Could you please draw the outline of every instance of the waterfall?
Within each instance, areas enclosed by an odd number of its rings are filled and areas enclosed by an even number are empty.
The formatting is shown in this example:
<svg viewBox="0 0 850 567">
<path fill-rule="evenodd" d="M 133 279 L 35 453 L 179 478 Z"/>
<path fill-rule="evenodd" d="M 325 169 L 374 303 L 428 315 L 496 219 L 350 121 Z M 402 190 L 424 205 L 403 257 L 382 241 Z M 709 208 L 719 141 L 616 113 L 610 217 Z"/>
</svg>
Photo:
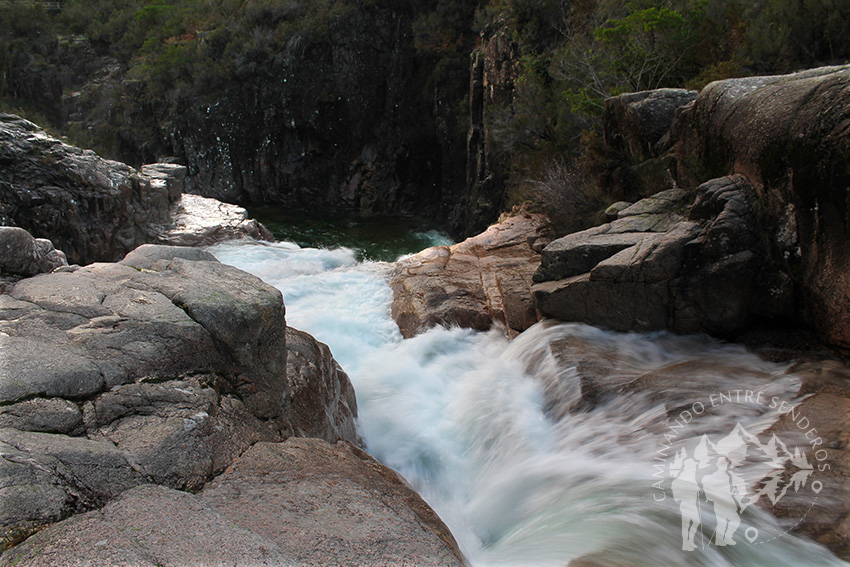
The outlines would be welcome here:
<svg viewBox="0 0 850 567">
<path fill-rule="evenodd" d="M 682 512 L 669 491 L 671 476 L 659 476 L 660 454 L 666 466 L 701 440 L 703 453 L 720 450 L 733 431 L 745 431 L 750 439 L 764 438 L 784 407 L 766 402 L 773 399 L 792 400 L 801 382 L 786 366 L 766 362 L 740 347 L 723 344 L 704 336 L 614 334 L 584 325 L 540 323 L 509 343 L 499 330 L 484 333 L 455 328 L 436 328 L 404 341 L 389 314 L 392 294 L 386 282 L 388 264 L 358 261 L 355 249 L 305 249 L 289 243 L 232 242 L 215 246 L 210 251 L 220 260 L 255 274 L 283 291 L 289 325 L 309 332 L 328 345 L 355 385 L 360 411 L 358 426 L 370 453 L 405 476 L 447 523 L 473 566 L 623 565 L 646 566 L 710 565 L 714 566 L 845 565 L 822 547 L 788 532 L 788 527 L 752 505 L 742 513 L 737 545 L 715 546 L 710 521 L 699 526 L 693 551 L 683 551 Z M 740 466 L 750 479 L 765 475 L 770 463 L 758 462 Z"/>
</svg>

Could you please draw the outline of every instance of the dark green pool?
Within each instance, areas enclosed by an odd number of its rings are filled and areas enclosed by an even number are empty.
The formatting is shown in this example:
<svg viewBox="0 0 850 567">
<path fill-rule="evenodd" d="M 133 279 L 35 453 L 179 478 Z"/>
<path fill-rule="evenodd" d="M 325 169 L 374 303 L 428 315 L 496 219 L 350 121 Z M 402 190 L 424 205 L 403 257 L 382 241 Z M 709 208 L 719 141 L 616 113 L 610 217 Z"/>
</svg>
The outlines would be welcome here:
<svg viewBox="0 0 850 567">
<path fill-rule="evenodd" d="M 302 247 L 325 248 L 347 247 L 358 251 L 361 260 L 394 261 L 401 255 L 413 253 L 431 246 L 449 244 L 453 242 L 446 233 L 436 228 L 434 224 L 419 219 L 387 217 L 337 216 L 333 217 L 316 215 L 305 211 L 294 211 L 271 207 L 249 208 L 249 214 L 270 229 L 277 240 L 293 242 Z"/>
</svg>

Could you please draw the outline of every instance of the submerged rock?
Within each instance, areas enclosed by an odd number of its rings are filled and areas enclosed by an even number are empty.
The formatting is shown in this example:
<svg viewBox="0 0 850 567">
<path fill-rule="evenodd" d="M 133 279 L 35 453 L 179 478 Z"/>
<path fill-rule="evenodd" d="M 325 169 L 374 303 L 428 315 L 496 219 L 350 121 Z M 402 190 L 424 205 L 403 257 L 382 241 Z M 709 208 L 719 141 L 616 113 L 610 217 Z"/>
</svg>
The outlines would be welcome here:
<svg viewBox="0 0 850 567">
<path fill-rule="evenodd" d="M 410 337 L 434 325 L 455 325 L 482 330 L 489 329 L 494 322 L 504 327 L 507 333 L 513 336 L 529 327 L 539 319 L 531 299 L 531 276 L 538 267 L 540 259 L 539 251 L 548 241 L 548 220 L 542 215 L 528 214 L 512 217 L 490 227 L 485 232 L 454 245 L 429 248 L 397 263 L 391 281 L 394 297 L 391 314 L 405 337 Z"/>
</svg>

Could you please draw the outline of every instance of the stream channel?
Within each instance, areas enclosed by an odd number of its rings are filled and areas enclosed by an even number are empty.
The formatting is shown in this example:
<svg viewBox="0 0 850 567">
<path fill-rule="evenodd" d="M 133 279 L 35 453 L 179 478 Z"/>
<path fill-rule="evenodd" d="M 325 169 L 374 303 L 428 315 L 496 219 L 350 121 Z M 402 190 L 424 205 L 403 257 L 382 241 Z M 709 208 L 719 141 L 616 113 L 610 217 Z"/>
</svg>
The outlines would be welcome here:
<svg viewBox="0 0 850 567">
<path fill-rule="evenodd" d="M 242 241 L 219 244 L 209 250 L 221 261 L 254 274 L 283 291 L 288 325 L 311 333 L 329 347 L 354 384 L 359 406 L 358 428 L 370 454 L 403 475 L 445 520 L 472 566 L 488 566 L 810 566 L 846 565 L 824 548 L 801 537 L 751 503 L 759 498 L 794 497 L 816 503 L 817 463 L 794 461 L 800 474 L 790 480 L 775 473 L 794 455 L 795 445 L 765 432 L 789 406 L 774 402 L 794 399 L 801 381 L 787 366 L 766 362 L 743 348 L 700 336 L 611 333 L 584 325 L 541 322 L 510 342 L 499 330 L 484 332 L 438 327 L 404 341 L 390 315 L 392 293 L 386 280 L 394 258 L 426 247 L 451 243 L 444 234 L 411 220 L 321 220 L 267 212 L 257 215 L 277 236 L 277 244 Z M 583 376 L 600 374 L 627 388 L 621 394 L 588 400 L 582 392 Z M 751 483 L 774 474 L 777 486 L 755 489 Z M 725 488 L 736 500 L 724 509 L 717 494 Z M 717 545 L 719 517 L 725 525 L 727 545 Z"/>
</svg>

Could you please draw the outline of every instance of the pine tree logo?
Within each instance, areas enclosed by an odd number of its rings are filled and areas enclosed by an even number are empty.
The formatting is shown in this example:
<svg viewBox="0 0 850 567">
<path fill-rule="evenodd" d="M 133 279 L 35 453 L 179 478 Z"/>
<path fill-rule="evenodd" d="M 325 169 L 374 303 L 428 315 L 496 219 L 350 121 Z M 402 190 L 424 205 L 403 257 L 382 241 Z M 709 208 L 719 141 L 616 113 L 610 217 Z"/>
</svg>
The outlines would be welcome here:
<svg viewBox="0 0 850 567">
<path fill-rule="evenodd" d="M 704 514 L 713 512 L 716 524 L 713 542 L 718 546 L 737 545 L 734 537 L 741 523 L 741 514 L 764 496 L 774 505 L 784 498 L 791 487 L 796 493 L 806 486 L 815 469 L 807 458 L 796 446 L 791 452 L 785 443 L 774 434 L 766 444 L 737 423 L 732 432 L 714 443 L 704 434 L 690 453 L 685 447 L 678 451 L 669 466 L 669 475 L 672 479 L 671 488 L 674 500 L 679 504 L 682 520 L 683 551 L 696 550 L 695 538 Z M 744 461 L 762 463 L 763 467 L 757 467 L 756 478 L 748 478 L 742 473 Z M 759 535 L 755 527 L 748 527 L 744 537 L 752 543 Z M 814 487 L 815 492 L 819 492 L 820 487 Z M 792 471 L 789 478 L 785 471 Z"/>
</svg>

